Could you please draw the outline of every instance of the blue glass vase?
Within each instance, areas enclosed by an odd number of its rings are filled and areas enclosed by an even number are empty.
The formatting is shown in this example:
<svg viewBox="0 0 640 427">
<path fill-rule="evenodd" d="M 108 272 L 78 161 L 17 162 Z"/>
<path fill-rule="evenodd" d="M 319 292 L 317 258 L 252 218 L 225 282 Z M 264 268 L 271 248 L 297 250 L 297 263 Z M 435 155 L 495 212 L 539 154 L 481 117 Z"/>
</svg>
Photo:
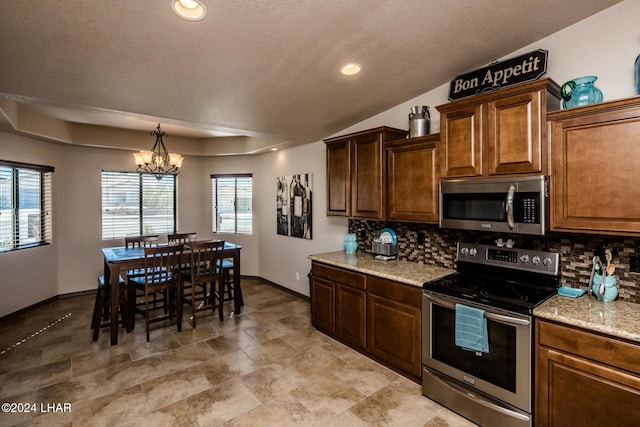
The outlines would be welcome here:
<svg viewBox="0 0 640 427">
<path fill-rule="evenodd" d="M 594 82 L 597 80 L 597 76 L 583 76 L 564 83 L 561 88 L 563 108 L 570 108 L 592 104 L 602 102 L 603 98 L 603 93 L 598 88 L 594 86 Z"/>
</svg>

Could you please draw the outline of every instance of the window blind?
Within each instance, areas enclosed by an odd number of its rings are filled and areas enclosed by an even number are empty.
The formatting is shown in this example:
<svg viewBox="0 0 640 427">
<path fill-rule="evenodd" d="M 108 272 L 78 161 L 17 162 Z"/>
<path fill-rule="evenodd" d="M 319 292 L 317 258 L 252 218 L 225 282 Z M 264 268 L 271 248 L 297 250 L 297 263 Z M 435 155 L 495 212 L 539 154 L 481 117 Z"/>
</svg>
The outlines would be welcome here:
<svg viewBox="0 0 640 427">
<path fill-rule="evenodd" d="M 212 223 L 212 228 L 213 232 L 217 232 L 241 234 L 252 234 L 252 176 L 243 174 L 241 175 L 212 175 L 212 210 L 213 214 Z"/>
<path fill-rule="evenodd" d="M 4 251 L 23 248 L 43 244 L 50 243 L 52 239 L 51 202 L 51 176 L 53 171 L 52 167 L 0 161 L 0 251 Z"/>
<path fill-rule="evenodd" d="M 153 174 L 141 174 L 133 172 L 118 172 L 102 171 L 102 240 L 123 238 L 128 235 L 161 234 L 174 233 L 176 220 L 176 177 L 172 175 L 167 175 L 158 180 Z"/>
</svg>

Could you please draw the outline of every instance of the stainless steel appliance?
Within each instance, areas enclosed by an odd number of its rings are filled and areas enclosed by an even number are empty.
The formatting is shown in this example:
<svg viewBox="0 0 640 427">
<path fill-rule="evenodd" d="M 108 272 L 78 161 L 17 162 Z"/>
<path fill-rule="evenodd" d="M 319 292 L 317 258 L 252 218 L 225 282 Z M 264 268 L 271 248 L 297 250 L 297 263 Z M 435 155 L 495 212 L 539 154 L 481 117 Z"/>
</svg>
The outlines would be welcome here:
<svg viewBox="0 0 640 427">
<path fill-rule="evenodd" d="M 480 230 L 521 234 L 544 235 L 547 227 L 549 214 L 549 180 L 547 176 L 531 176 L 527 177 L 490 179 L 466 179 L 442 180 L 440 186 L 440 227 L 473 230 Z"/>
<path fill-rule="evenodd" d="M 422 335 L 422 376 L 423 394 L 482 426 L 532 426 L 533 396 L 534 327 L 532 316 L 533 308 L 555 293 L 559 283 L 559 254 L 554 253 L 476 244 L 458 243 L 456 273 L 423 285 Z M 456 304 L 483 310 L 486 320 L 489 346 L 488 352 L 474 351 L 455 345 L 456 323 Z"/>
</svg>

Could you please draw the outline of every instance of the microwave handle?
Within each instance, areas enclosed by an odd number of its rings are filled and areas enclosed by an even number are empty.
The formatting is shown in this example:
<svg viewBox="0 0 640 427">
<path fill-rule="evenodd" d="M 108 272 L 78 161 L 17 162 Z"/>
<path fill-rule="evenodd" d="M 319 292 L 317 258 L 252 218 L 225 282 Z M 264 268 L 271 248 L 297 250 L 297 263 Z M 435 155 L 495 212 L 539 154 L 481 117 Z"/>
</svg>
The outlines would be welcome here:
<svg viewBox="0 0 640 427">
<path fill-rule="evenodd" d="M 508 225 L 512 231 L 515 227 L 515 223 L 513 209 L 514 202 L 515 186 L 514 184 L 510 184 L 507 192 L 506 203 L 506 213 Z"/>
</svg>

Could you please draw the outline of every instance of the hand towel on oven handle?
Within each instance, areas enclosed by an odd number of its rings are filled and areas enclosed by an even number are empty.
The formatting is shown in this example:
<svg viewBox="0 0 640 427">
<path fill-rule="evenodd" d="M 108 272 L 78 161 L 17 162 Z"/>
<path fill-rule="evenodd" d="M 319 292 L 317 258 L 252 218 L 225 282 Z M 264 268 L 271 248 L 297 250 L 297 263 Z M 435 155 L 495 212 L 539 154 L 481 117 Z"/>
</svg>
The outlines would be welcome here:
<svg viewBox="0 0 640 427">
<path fill-rule="evenodd" d="M 489 352 L 489 348 L 487 322 L 484 310 L 466 306 L 461 304 L 456 304 L 455 309 L 455 345 L 467 349 L 487 353 Z"/>
</svg>

